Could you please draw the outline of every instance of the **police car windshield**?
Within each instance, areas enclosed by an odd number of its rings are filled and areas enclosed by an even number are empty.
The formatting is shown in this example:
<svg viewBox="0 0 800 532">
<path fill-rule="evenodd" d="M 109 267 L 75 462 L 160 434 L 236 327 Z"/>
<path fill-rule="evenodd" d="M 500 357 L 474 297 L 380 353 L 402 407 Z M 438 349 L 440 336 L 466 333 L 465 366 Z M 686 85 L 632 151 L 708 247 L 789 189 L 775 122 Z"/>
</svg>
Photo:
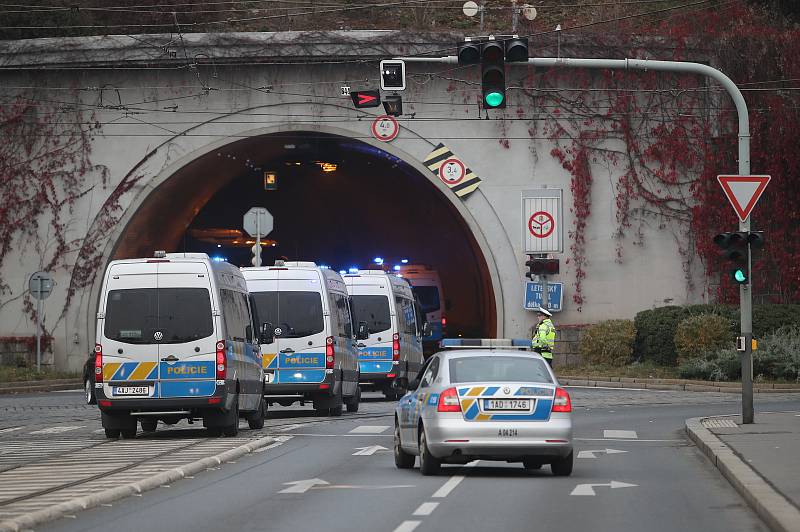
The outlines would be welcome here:
<svg viewBox="0 0 800 532">
<path fill-rule="evenodd" d="M 455 383 L 482 382 L 520 382 L 553 383 L 544 361 L 530 357 L 520 357 L 496 355 L 487 355 L 452 358 L 449 362 L 450 382 Z"/>
<path fill-rule="evenodd" d="M 255 303 L 257 316 L 260 323 L 270 323 L 276 328 L 281 328 L 280 338 L 298 338 L 308 336 L 322 332 L 324 328 L 321 297 L 318 292 L 304 291 L 285 291 L 273 292 L 255 292 L 251 294 Z"/>
<path fill-rule="evenodd" d="M 440 300 L 439 291 L 436 286 L 414 286 L 413 290 L 416 295 L 418 295 L 420 304 L 422 307 L 422 311 L 426 313 L 434 312 L 440 309 Z"/>
<path fill-rule="evenodd" d="M 155 343 L 154 334 L 159 330 L 163 335 L 162 341 L 156 343 L 169 344 L 186 343 L 211 336 L 213 332 L 212 314 L 209 293 L 205 288 L 142 288 L 114 290 L 109 291 L 106 306 L 104 333 L 106 338 L 128 344 L 146 344 Z"/>
<path fill-rule="evenodd" d="M 387 330 L 391 327 L 389 305 L 388 297 L 383 295 L 353 295 L 351 298 L 351 304 L 355 323 L 363 322 L 367 323 L 370 335 Z"/>
</svg>

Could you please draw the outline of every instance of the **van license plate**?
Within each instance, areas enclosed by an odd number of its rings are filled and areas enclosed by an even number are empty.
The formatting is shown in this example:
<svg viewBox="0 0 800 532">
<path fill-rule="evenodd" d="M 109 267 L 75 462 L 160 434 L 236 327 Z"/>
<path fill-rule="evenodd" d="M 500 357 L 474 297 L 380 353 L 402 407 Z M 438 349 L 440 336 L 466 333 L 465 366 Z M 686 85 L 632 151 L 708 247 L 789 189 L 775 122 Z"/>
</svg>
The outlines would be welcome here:
<svg viewBox="0 0 800 532">
<path fill-rule="evenodd" d="M 530 399 L 486 399 L 484 403 L 484 410 L 499 411 L 505 410 L 508 411 L 525 411 L 530 410 Z"/>
<path fill-rule="evenodd" d="M 149 390 L 150 390 L 148 386 L 140 386 L 138 387 L 115 387 L 113 390 L 113 396 L 149 396 Z"/>
</svg>

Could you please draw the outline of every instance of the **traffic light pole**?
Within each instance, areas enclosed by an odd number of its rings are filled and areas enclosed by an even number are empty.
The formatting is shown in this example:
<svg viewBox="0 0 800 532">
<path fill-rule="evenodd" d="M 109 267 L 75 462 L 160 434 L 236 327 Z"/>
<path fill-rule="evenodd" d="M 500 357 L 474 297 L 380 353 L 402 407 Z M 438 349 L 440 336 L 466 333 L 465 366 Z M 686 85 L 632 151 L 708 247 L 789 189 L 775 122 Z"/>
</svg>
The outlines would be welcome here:
<svg viewBox="0 0 800 532">
<path fill-rule="evenodd" d="M 659 71 L 702 75 L 712 78 L 725 88 L 732 99 L 738 115 L 738 175 L 750 175 L 750 134 L 748 110 L 743 95 L 734 82 L 722 72 L 704 64 L 688 62 L 630 59 L 587 59 L 565 58 L 529 58 L 527 64 L 542 68 L 560 68 Z M 741 355 L 742 373 L 742 417 L 745 424 L 753 423 L 754 416 L 753 403 L 752 360 L 752 296 L 750 285 L 752 278 L 750 249 L 748 245 L 748 266 L 749 282 L 740 286 L 741 335 L 745 341 L 745 349 Z M 446 56 L 444 57 L 405 57 L 397 58 L 409 62 L 417 62 L 458 64 L 458 56 Z M 750 222 L 749 218 L 739 224 L 740 231 L 750 231 Z M 526 64 L 509 62 L 508 65 Z"/>
</svg>

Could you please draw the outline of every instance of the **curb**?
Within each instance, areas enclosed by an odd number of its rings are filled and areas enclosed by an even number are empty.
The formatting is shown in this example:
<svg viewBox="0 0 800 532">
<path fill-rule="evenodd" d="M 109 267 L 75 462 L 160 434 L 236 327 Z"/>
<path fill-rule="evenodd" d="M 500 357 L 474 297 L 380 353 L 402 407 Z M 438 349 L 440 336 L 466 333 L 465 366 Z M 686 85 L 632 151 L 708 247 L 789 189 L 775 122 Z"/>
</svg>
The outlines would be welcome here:
<svg viewBox="0 0 800 532">
<path fill-rule="evenodd" d="M 637 388 L 659 390 L 729 393 L 742 394 L 741 383 L 729 382 L 695 381 L 672 379 L 645 379 L 618 377 L 603 377 L 567 376 L 559 377 L 560 384 L 567 386 L 607 387 L 612 388 Z M 800 386 L 781 384 L 755 384 L 753 388 L 754 394 L 788 393 L 800 393 Z"/>
<path fill-rule="evenodd" d="M 162 472 L 143 480 L 73 499 L 42 510 L 37 511 L 4 521 L 0 521 L 0 531 L 18 532 L 22 530 L 30 529 L 37 525 L 52 521 L 64 516 L 112 502 L 136 494 L 140 494 L 222 464 L 236 459 L 275 442 L 275 438 L 267 436 L 218 454 L 195 461 L 185 465 Z"/>
<path fill-rule="evenodd" d="M 4 383 L 0 384 L 0 395 L 8 394 L 27 393 L 42 392 L 64 390 L 69 390 L 83 387 L 82 379 L 77 378 L 75 379 L 65 379 L 50 381 L 25 381 Z"/>
<path fill-rule="evenodd" d="M 702 426 L 702 420 L 719 416 L 708 416 L 687 419 L 685 425 L 688 436 L 710 460 L 756 513 L 763 519 L 770 529 L 776 532 L 800 532 L 800 510 L 774 488 L 750 466 L 738 457 L 736 453 L 710 431 Z"/>
</svg>

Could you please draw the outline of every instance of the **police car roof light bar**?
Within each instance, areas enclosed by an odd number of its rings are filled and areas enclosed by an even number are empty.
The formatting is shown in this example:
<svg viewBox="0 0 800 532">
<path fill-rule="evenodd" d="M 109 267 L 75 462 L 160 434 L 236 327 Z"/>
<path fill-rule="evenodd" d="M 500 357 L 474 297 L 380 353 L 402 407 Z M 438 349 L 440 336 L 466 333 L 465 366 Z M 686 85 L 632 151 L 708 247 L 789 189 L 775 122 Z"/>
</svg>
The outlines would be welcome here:
<svg viewBox="0 0 800 532">
<path fill-rule="evenodd" d="M 499 349 L 514 350 L 529 350 L 532 342 L 528 339 L 490 339 L 492 338 L 480 339 L 447 338 L 440 340 L 440 349 L 485 349 L 494 350 Z"/>
</svg>

